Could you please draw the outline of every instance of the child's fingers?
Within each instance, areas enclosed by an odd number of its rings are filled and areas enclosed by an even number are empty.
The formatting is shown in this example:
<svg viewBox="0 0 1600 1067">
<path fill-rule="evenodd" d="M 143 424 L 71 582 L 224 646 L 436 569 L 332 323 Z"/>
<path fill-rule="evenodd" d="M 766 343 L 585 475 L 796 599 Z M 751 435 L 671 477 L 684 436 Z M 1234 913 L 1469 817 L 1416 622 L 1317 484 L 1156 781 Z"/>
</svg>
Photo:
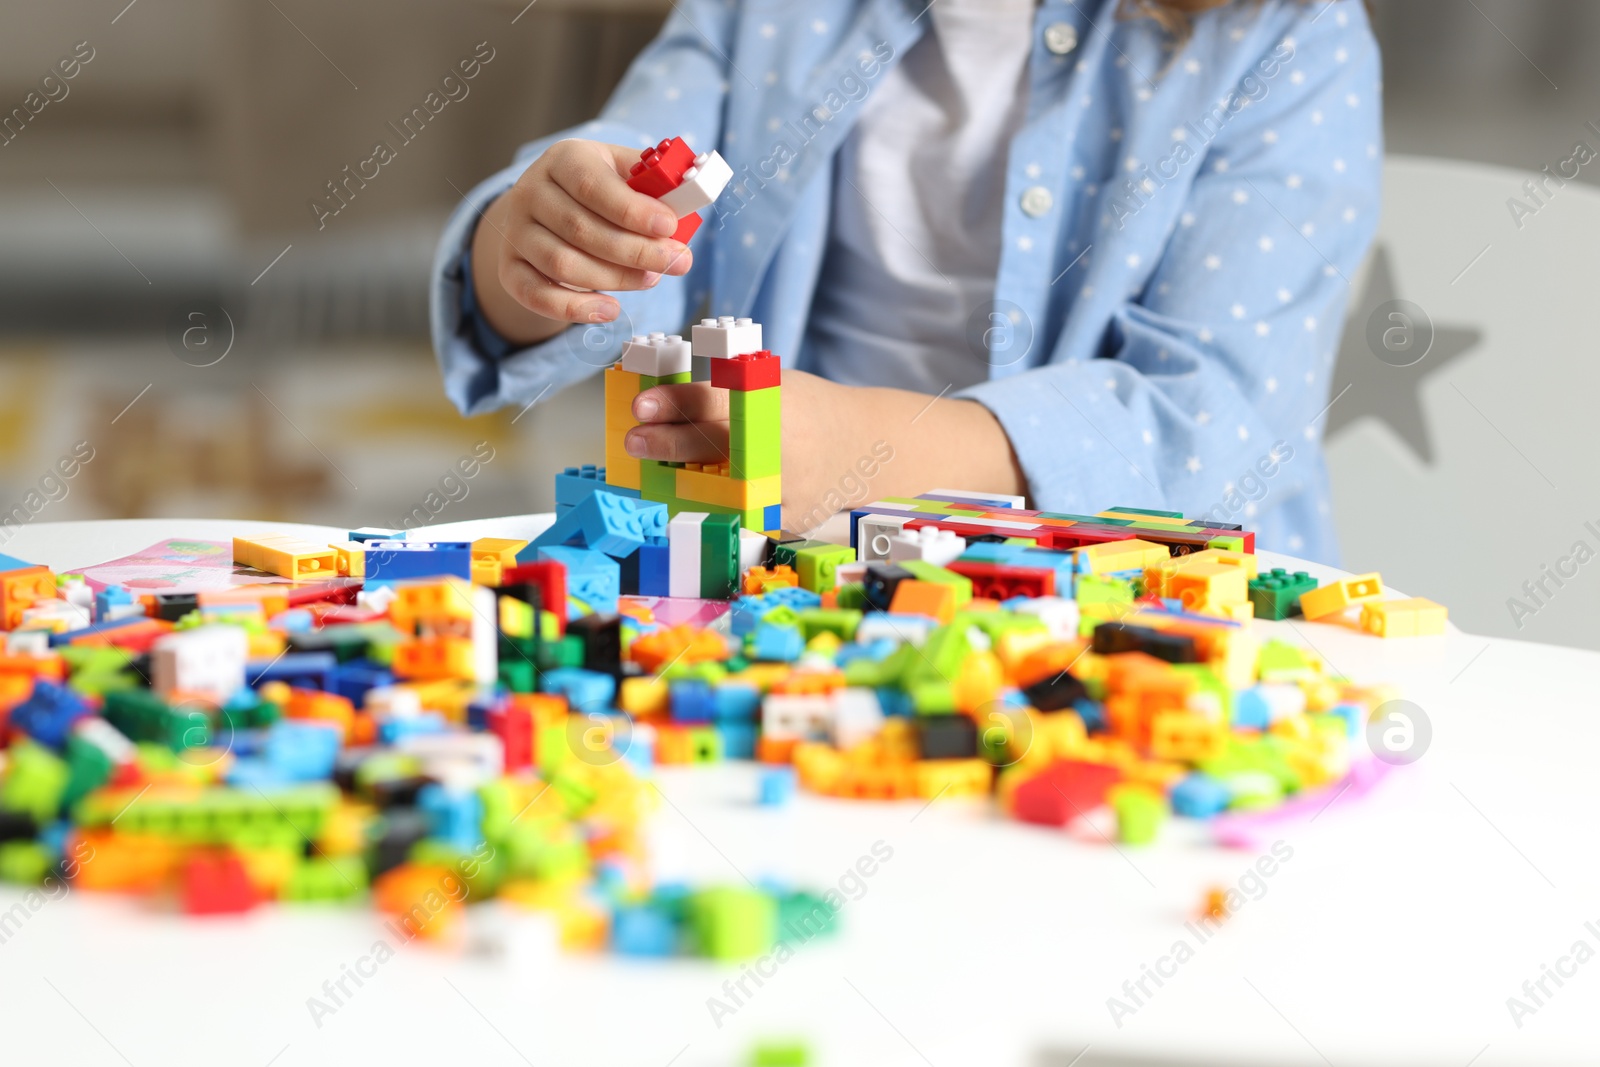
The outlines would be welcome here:
<svg viewBox="0 0 1600 1067">
<path fill-rule="evenodd" d="M 614 321 L 620 313 L 620 304 L 613 298 L 594 292 L 577 292 L 556 284 L 520 256 L 513 254 L 501 263 L 500 281 L 506 293 L 527 309 L 552 320 L 575 323 L 600 323 Z"/>
<path fill-rule="evenodd" d="M 553 233 L 574 247 L 604 262 L 658 274 L 683 275 L 692 267 L 692 257 L 686 245 L 671 239 L 647 238 L 617 225 L 593 212 L 556 185 L 548 185 L 543 191 L 537 220 Z"/>
<path fill-rule="evenodd" d="M 628 186 L 617 156 L 618 147 L 578 142 L 579 148 L 551 154 L 550 175 L 554 182 L 575 200 L 604 218 L 630 231 L 655 237 L 669 237 L 677 230 L 678 222 L 672 211 L 654 198 L 635 191 Z"/>
<path fill-rule="evenodd" d="M 642 423 L 724 422 L 729 418 L 728 390 L 711 388 L 705 381 L 652 387 L 641 392 L 634 400 L 633 415 Z"/>
<path fill-rule="evenodd" d="M 624 441 L 624 448 L 630 456 L 666 462 L 720 464 L 728 461 L 728 428 L 726 423 L 703 423 L 692 422 L 673 424 L 645 424 L 630 430 Z"/>
<path fill-rule="evenodd" d="M 551 280 L 589 290 L 633 291 L 651 288 L 660 281 L 660 274 L 618 265 L 601 260 L 573 246 L 543 226 L 535 225 L 530 230 L 521 248 L 523 254 L 534 268 Z"/>
</svg>

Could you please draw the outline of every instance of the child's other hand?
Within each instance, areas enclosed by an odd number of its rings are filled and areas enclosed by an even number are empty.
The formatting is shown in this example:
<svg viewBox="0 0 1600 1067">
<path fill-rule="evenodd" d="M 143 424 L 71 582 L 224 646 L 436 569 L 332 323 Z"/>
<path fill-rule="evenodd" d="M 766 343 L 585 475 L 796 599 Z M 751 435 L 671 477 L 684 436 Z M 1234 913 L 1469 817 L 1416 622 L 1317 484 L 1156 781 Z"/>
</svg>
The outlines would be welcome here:
<svg viewBox="0 0 1600 1067">
<path fill-rule="evenodd" d="M 474 235 L 472 267 L 479 306 L 494 329 L 513 343 L 530 344 L 550 338 L 572 323 L 612 322 L 621 312 L 617 300 L 597 290 L 628 291 L 652 288 L 663 275 L 685 275 L 693 264 L 688 247 L 670 238 L 678 226 L 673 212 L 655 199 L 630 189 L 625 181 L 639 154 L 637 149 L 570 138 L 554 144 L 527 168 L 514 186 L 489 206 Z"/>
</svg>

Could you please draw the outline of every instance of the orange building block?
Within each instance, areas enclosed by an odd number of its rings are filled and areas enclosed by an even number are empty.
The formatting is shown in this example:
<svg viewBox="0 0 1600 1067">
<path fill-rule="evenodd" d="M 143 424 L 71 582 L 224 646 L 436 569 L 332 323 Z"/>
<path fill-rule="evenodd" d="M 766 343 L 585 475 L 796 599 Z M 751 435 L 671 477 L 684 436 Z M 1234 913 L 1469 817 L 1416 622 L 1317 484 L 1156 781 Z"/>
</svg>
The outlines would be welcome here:
<svg viewBox="0 0 1600 1067">
<path fill-rule="evenodd" d="M 348 698 L 326 691 L 295 688 L 288 689 L 288 698 L 284 711 L 286 718 L 329 722 L 340 727 L 343 732 L 346 743 L 350 743 L 354 726 L 355 712 L 353 704 Z"/>
<path fill-rule="evenodd" d="M 1159 760 L 1180 760 L 1194 762 L 1221 758 L 1225 754 L 1227 746 L 1227 729 L 1220 723 L 1189 712 L 1166 712 L 1154 716 L 1151 725 L 1150 752 Z"/>
<path fill-rule="evenodd" d="M 457 930 L 467 886 L 457 873 L 447 867 L 406 863 L 389 870 L 373 884 L 373 902 L 381 912 L 395 917 L 396 924 L 409 938 L 422 937 L 431 940 L 444 940 Z"/>
<path fill-rule="evenodd" d="M 889 608 L 890 614 L 907 614 L 928 616 L 941 623 L 951 623 L 956 610 L 956 587 L 950 584 L 907 579 L 899 581 Z"/>
<path fill-rule="evenodd" d="M 799 574 L 789 565 L 781 565 L 774 568 L 752 567 L 744 573 L 742 581 L 742 590 L 745 595 L 757 595 L 770 589 L 784 587 L 798 587 L 800 583 Z"/>
<path fill-rule="evenodd" d="M 39 601 L 56 598 L 56 577 L 48 568 L 41 565 L 0 572 L 0 629 L 12 630 L 21 624 L 23 611 Z"/>
</svg>

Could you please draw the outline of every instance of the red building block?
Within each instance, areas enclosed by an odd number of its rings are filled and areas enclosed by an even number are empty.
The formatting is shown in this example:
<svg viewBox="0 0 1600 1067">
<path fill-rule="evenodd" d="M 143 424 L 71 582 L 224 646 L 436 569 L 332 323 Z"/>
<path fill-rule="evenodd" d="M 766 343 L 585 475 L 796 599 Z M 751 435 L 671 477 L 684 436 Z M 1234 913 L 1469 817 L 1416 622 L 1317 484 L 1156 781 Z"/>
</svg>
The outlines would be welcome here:
<svg viewBox="0 0 1600 1067">
<path fill-rule="evenodd" d="M 553 560 L 540 560 L 518 564 L 503 571 L 501 588 L 523 584 L 534 584 L 539 590 L 542 609 L 554 613 L 563 634 L 565 630 L 567 603 L 565 565 Z"/>
<path fill-rule="evenodd" d="M 750 392 L 779 386 L 781 382 L 781 360 L 769 351 L 764 350 L 727 359 L 711 359 L 711 383 L 713 387 L 745 392 Z"/>
<path fill-rule="evenodd" d="M 1017 787 L 1013 799 L 1014 813 L 1019 820 L 1045 825 L 1064 827 L 1078 817 L 1103 804 L 1109 788 L 1121 780 L 1122 774 L 1114 767 L 1077 761 L 1059 761 Z"/>
<path fill-rule="evenodd" d="M 673 239 L 687 245 L 703 223 L 701 217 L 698 213 L 691 213 L 679 219 L 678 229 L 673 233 Z"/>
<path fill-rule="evenodd" d="M 184 866 L 182 873 L 182 908 L 190 915 L 236 914 L 248 911 L 259 902 L 259 896 L 241 859 L 230 852 L 205 850 L 194 853 Z"/>
<path fill-rule="evenodd" d="M 950 571 L 970 578 L 973 583 L 973 596 L 1001 601 L 1017 596 L 1032 598 L 1054 596 L 1056 592 L 1056 574 L 1052 569 L 1003 565 L 990 562 L 976 561 L 964 561 L 957 559 L 946 566 Z"/>
<path fill-rule="evenodd" d="M 640 159 L 631 169 L 628 185 L 636 191 L 658 198 L 682 184 L 685 172 L 695 164 L 695 152 L 680 138 L 670 138 L 643 152 Z"/>
<path fill-rule="evenodd" d="M 525 705 L 508 702 L 501 706 L 490 709 L 487 715 L 487 724 L 490 731 L 501 738 L 504 756 L 504 773 L 510 774 L 533 765 L 535 727 L 531 710 Z"/>
</svg>

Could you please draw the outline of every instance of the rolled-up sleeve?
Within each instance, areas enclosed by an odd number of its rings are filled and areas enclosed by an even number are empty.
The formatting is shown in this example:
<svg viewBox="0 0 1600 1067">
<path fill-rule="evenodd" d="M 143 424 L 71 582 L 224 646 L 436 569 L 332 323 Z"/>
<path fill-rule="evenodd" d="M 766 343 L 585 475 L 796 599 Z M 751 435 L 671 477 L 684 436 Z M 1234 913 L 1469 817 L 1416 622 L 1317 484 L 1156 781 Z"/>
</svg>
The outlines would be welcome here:
<svg viewBox="0 0 1600 1067">
<path fill-rule="evenodd" d="M 699 263 L 687 276 L 663 278 L 652 290 L 616 294 L 623 311 L 616 322 L 602 326 L 575 326 L 540 344 L 517 349 L 498 336 L 479 314 L 470 286 L 470 248 L 483 211 L 514 184 L 529 164 L 559 140 L 573 137 L 645 148 L 668 136 L 681 136 L 695 148 L 716 146 L 720 135 L 733 11 L 718 0 L 679 0 L 659 35 L 634 62 L 598 120 L 524 145 L 511 165 L 478 184 L 453 211 L 445 227 L 432 263 L 430 301 L 432 338 L 447 396 L 465 415 L 482 414 L 505 406 L 526 404 L 606 367 L 627 338 L 636 333 L 680 330 L 702 283 Z M 694 244 L 712 239 L 705 227 Z"/>
<path fill-rule="evenodd" d="M 1263 513 L 1324 479 L 1315 444 L 1330 395 L 1330 377 L 1350 284 L 1377 227 L 1381 184 L 1381 129 L 1378 50 L 1357 3 L 1307 7 L 1273 51 L 1288 47 L 1293 56 L 1205 148 L 1178 215 L 1142 211 L 1125 232 L 1109 218 L 1093 251 L 1093 270 L 1076 274 L 1080 301 L 1112 300 L 1094 330 L 1066 328 L 1044 367 L 978 384 L 960 394 L 985 404 L 1007 430 L 1037 507 L 1066 510 L 1114 502 L 1210 513 L 1263 458 L 1301 450 L 1299 463 L 1274 463 L 1273 498 L 1261 501 Z M 1134 226 L 1172 226 L 1157 263 L 1135 252 Z"/>
</svg>

